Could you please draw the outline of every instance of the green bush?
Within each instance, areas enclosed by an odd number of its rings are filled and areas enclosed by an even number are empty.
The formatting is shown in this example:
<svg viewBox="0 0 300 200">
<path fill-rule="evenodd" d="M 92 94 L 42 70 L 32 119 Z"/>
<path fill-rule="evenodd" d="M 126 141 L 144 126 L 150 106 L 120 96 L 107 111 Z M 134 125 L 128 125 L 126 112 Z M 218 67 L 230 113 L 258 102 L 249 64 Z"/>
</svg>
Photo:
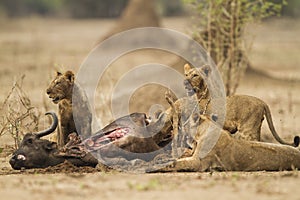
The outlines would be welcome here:
<svg viewBox="0 0 300 200">
<path fill-rule="evenodd" d="M 46 0 L 1 0 L 0 3 L 0 8 L 1 6 L 3 12 L 5 12 L 8 17 L 18 17 L 27 16 L 32 14 L 47 15 L 56 15 L 62 6 L 63 1 L 59 0 L 50 0 L 52 1 Z"/>
<path fill-rule="evenodd" d="M 183 0 L 194 8 L 196 15 L 195 19 L 198 19 L 198 23 L 195 24 L 196 28 L 194 32 L 194 38 L 205 48 L 216 64 L 218 68 L 222 73 L 227 95 L 233 95 L 236 91 L 241 76 L 249 65 L 249 62 L 247 58 L 247 52 L 249 49 L 244 48 L 243 33 L 247 24 L 250 22 L 256 22 L 267 17 L 280 14 L 283 4 L 285 4 L 285 0 L 282 0 L 281 3 L 276 3 L 265 0 L 213 0 L 215 1 L 207 0 Z"/>
<path fill-rule="evenodd" d="M 298 0 L 287 0 L 287 5 L 283 7 L 282 14 L 283 16 L 296 17 L 300 17 L 300 1 Z"/>
</svg>

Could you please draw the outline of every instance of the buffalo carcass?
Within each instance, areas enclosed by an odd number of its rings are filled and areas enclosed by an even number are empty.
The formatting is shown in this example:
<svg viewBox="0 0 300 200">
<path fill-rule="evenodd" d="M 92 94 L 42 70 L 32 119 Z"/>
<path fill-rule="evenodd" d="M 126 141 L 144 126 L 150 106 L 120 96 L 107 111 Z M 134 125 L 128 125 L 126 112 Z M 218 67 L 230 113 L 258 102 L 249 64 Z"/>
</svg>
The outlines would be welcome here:
<svg viewBox="0 0 300 200">
<path fill-rule="evenodd" d="M 45 115 L 51 115 L 53 120 L 52 125 L 47 129 L 43 131 L 36 133 L 27 133 L 24 137 L 18 149 L 13 153 L 12 157 L 9 162 L 13 169 L 30 168 L 44 168 L 62 163 L 66 160 L 70 161 L 73 164 L 77 166 L 96 166 L 98 162 L 94 157 L 88 154 L 83 158 L 70 158 L 58 155 L 59 151 L 57 147 L 57 143 L 46 140 L 40 138 L 54 132 L 58 124 L 58 120 L 56 114 L 52 112 L 49 112 Z"/>
<path fill-rule="evenodd" d="M 70 134 L 70 141 L 61 149 L 57 149 L 57 144 L 40 138 L 53 132 L 57 126 L 58 121 L 55 113 L 48 113 L 52 116 L 53 122 L 50 128 L 44 131 L 37 133 L 29 133 L 25 135 L 18 150 L 17 149 L 10 161 L 10 163 L 13 169 L 28 168 L 44 168 L 50 166 L 54 166 L 67 160 L 77 166 L 96 166 L 100 158 L 102 162 L 106 158 L 122 157 L 128 159 L 135 159 L 150 160 L 163 151 L 163 147 L 170 138 L 166 137 L 157 137 L 162 139 L 156 141 L 154 135 L 159 134 L 161 129 L 164 125 L 164 120 L 158 120 L 155 122 L 150 123 L 150 119 L 143 113 L 134 113 L 120 118 L 105 127 L 88 138 L 81 142 L 76 134 Z"/>
</svg>

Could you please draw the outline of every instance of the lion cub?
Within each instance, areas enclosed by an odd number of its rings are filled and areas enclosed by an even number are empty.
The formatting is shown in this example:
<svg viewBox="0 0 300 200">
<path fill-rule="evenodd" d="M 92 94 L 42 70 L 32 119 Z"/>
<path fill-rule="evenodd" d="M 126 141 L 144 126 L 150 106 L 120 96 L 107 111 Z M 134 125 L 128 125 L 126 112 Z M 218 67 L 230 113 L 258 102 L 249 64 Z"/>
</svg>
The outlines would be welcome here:
<svg viewBox="0 0 300 200">
<path fill-rule="evenodd" d="M 75 78 L 73 72 L 69 71 L 64 73 L 57 72 L 56 77 L 52 81 L 46 91 L 46 92 L 55 104 L 58 104 L 59 122 L 59 127 L 57 140 L 59 147 L 63 147 L 67 142 L 69 134 L 75 132 L 81 136 L 82 138 L 86 138 L 91 135 L 91 128 L 92 116 L 87 98 L 84 92 L 79 87 L 75 82 Z M 75 124 L 73 116 L 73 112 L 76 113 L 77 119 Z M 73 96 L 73 92 L 75 92 L 76 96 Z"/>
<path fill-rule="evenodd" d="M 234 95 L 226 98 L 226 111 L 225 122 L 223 128 L 224 129 L 230 132 L 232 136 L 236 138 L 241 139 L 252 141 L 261 141 L 261 130 L 262 122 L 265 116 L 267 120 L 269 128 L 272 134 L 279 143 L 293 146 L 297 147 L 299 144 L 299 136 L 294 136 L 294 142 L 290 143 L 286 142 L 280 138 L 275 130 L 272 120 L 271 113 L 269 108 L 267 104 L 261 100 L 255 97 L 244 95 Z M 208 106 L 207 114 L 213 114 L 209 111 L 211 110 L 209 101 L 210 97 L 209 93 L 203 77 L 210 77 L 210 67 L 206 65 L 199 68 L 193 67 L 188 64 L 184 66 L 185 81 L 184 83 L 190 97 L 191 96 L 196 95 L 199 100 L 199 105 L 203 107 L 207 102 Z"/>
<path fill-rule="evenodd" d="M 230 136 L 226 130 L 222 129 L 216 124 L 214 119 L 211 119 L 207 116 L 194 113 L 193 118 L 187 122 L 189 123 L 184 125 L 188 127 L 189 133 L 194 137 L 192 152 L 189 156 L 179 158 L 171 165 L 157 171 L 160 171 L 208 171 L 212 170 L 231 171 L 260 171 L 264 170 L 269 171 L 292 170 L 300 167 L 300 151 L 293 147 L 285 145 L 266 143 L 254 141 L 237 140 Z"/>
</svg>

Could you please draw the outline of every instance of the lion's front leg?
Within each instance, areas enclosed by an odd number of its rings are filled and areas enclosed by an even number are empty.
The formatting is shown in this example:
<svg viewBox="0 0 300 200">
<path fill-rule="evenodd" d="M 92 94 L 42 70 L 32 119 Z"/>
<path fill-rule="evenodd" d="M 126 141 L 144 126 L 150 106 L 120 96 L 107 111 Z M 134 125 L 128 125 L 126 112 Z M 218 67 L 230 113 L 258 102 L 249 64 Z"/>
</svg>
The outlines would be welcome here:
<svg viewBox="0 0 300 200">
<path fill-rule="evenodd" d="M 62 124 L 60 127 L 60 131 L 58 133 L 59 135 L 58 139 L 58 143 L 59 147 L 62 147 L 67 143 L 68 139 L 69 131 L 66 124 Z"/>
<path fill-rule="evenodd" d="M 170 165 L 165 167 L 158 170 L 156 171 L 160 172 L 164 172 L 179 171 L 196 172 L 200 170 L 201 165 L 199 157 L 194 156 L 192 157 L 180 158 Z"/>
<path fill-rule="evenodd" d="M 62 143 L 61 134 L 61 126 L 60 123 L 57 129 L 57 132 L 56 141 L 59 147 L 63 147 Z"/>
<path fill-rule="evenodd" d="M 173 132 L 172 149 L 172 154 L 173 158 L 178 158 L 178 145 L 179 133 L 178 124 L 179 122 L 178 115 L 175 110 L 173 117 Z"/>
<path fill-rule="evenodd" d="M 200 167 L 200 159 L 198 157 L 194 156 L 195 157 L 190 157 L 182 158 L 178 159 L 174 164 L 174 169 L 176 169 L 176 171 L 188 171 L 195 172 L 199 171 Z"/>
<path fill-rule="evenodd" d="M 179 121 L 178 110 L 175 104 L 176 99 L 172 98 L 171 92 L 169 91 L 168 90 L 165 94 L 165 97 L 167 101 L 170 105 L 172 109 L 172 112 L 171 117 L 173 121 L 172 125 L 173 129 L 173 133 L 172 148 L 172 157 L 176 159 L 177 157 L 178 159 L 178 148 L 179 130 Z"/>
</svg>

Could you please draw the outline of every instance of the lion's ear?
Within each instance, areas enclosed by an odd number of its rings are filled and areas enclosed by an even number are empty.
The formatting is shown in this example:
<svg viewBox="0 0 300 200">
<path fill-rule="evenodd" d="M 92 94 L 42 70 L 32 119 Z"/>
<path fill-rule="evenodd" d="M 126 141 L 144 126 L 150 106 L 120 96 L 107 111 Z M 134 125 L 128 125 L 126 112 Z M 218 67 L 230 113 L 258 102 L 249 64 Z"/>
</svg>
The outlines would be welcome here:
<svg viewBox="0 0 300 200">
<path fill-rule="evenodd" d="M 207 77 L 210 75 L 211 71 L 211 69 L 209 65 L 205 65 L 200 68 L 203 74 Z"/>
<path fill-rule="evenodd" d="M 58 71 L 55 73 L 57 73 L 57 77 L 58 76 L 62 75 L 62 73 Z"/>
<path fill-rule="evenodd" d="M 67 72 L 66 71 L 64 75 L 72 84 L 74 81 L 74 73 L 72 71 L 68 71 Z"/>
<path fill-rule="evenodd" d="M 188 63 L 184 65 L 184 71 L 188 71 L 189 70 L 193 68 L 191 67 L 190 64 L 189 65 Z"/>
</svg>

